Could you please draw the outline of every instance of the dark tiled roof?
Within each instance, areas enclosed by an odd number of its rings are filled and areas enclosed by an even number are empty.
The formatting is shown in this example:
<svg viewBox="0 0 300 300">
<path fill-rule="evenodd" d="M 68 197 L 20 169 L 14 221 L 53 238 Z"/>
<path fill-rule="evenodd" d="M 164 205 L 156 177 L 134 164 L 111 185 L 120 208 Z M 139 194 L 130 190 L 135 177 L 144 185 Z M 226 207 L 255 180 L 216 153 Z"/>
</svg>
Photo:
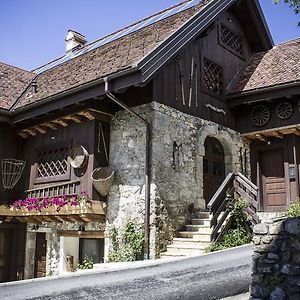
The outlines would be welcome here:
<svg viewBox="0 0 300 300">
<path fill-rule="evenodd" d="M 286 84 L 294 82 L 300 82 L 300 38 L 280 44 L 268 51 L 256 54 L 252 57 L 249 63 L 244 70 L 242 70 L 237 82 L 230 93 L 238 93 Z"/>
<path fill-rule="evenodd" d="M 80 56 L 38 75 L 36 79 L 38 91 L 35 95 L 31 95 L 29 88 L 20 99 L 15 107 L 17 109 L 37 102 L 43 99 L 82 85 L 103 77 L 132 67 L 143 58 L 149 54 L 160 44 L 176 31 L 188 20 L 203 8 L 208 1 L 204 1 L 193 7 L 143 28 L 139 30 Z"/>
<path fill-rule="evenodd" d="M 0 62 L 0 108 L 7 110 L 11 107 L 27 86 L 33 78 L 35 74 Z"/>
</svg>

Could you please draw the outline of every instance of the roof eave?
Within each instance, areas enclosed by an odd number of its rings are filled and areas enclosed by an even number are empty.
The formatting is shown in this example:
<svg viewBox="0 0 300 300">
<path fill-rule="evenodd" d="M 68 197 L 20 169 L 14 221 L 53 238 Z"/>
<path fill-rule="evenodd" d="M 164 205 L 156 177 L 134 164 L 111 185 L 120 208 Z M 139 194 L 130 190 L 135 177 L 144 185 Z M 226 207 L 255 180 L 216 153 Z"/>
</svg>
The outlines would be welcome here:
<svg viewBox="0 0 300 300">
<path fill-rule="evenodd" d="M 12 113 L 7 110 L 4 109 L 0 109 L 0 123 L 2 122 L 7 123 L 11 123 L 12 121 L 11 116 L 12 118 Z"/>
<path fill-rule="evenodd" d="M 252 102 L 260 101 L 268 99 L 275 99 L 288 96 L 294 96 L 300 94 L 300 80 L 295 82 L 291 82 L 284 84 L 277 85 L 273 86 L 240 92 L 235 93 L 227 95 L 227 99 L 229 100 L 229 106 L 234 107 L 245 104 L 248 104 Z"/>
<path fill-rule="evenodd" d="M 268 26 L 263 12 L 260 4 L 258 0 L 254 0 L 252 1 L 248 1 L 246 2 L 252 15 L 252 19 L 253 18 L 256 20 L 255 25 L 259 25 L 257 26 L 256 26 L 261 39 L 263 41 L 265 49 L 266 50 L 272 49 L 274 46 L 274 42 L 270 31 Z M 256 17 L 259 16 L 258 18 Z"/>
<path fill-rule="evenodd" d="M 88 83 L 71 89 L 52 96 L 50 96 L 32 104 L 16 109 L 12 111 L 13 122 L 16 123 L 35 117 L 42 114 L 68 106 L 100 96 L 105 95 L 104 81 L 103 77 L 100 78 Z M 122 90 L 127 87 L 141 83 L 141 78 L 139 70 L 137 67 L 133 66 L 132 68 L 124 70 L 120 72 L 113 74 L 105 76 L 109 78 L 112 87 L 114 91 Z"/>
</svg>

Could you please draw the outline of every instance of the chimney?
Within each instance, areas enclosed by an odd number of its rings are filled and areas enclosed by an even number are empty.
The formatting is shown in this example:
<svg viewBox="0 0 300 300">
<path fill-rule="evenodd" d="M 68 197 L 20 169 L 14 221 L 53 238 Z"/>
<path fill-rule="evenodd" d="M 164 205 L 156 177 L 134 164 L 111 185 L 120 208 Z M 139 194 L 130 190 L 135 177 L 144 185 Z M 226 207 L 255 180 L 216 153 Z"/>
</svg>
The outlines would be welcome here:
<svg viewBox="0 0 300 300">
<path fill-rule="evenodd" d="M 66 42 L 66 51 L 67 53 L 77 49 L 85 45 L 87 41 L 85 36 L 77 32 L 69 29 L 65 40 Z"/>
</svg>

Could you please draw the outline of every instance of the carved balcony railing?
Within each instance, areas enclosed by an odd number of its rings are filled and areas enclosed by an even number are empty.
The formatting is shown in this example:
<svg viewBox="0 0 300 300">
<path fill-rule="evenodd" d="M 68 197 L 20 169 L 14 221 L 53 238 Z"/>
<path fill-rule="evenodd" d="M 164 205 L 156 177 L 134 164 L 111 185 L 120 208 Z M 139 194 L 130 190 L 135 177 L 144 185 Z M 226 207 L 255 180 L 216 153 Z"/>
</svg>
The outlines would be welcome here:
<svg viewBox="0 0 300 300">
<path fill-rule="evenodd" d="M 212 231 L 211 236 L 211 241 L 213 242 L 220 241 L 225 233 L 227 232 L 230 227 L 232 223 L 232 218 L 227 208 L 227 204 L 226 197 L 229 193 L 233 199 L 237 199 L 241 197 L 247 202 L 247 206 L 245 212 L 249 215 L 249 220 L 252 224 L 256 224 L 260 222 L 258 217 L 256 213 L 258 206 L 258 187 L 255 185 L 248 179 L 240 173 L 229 173 L 223 182 L 210 201 L 208 205 L 210 212 L 211 216 L 211 220 L 210 222 Z"/>
</svg>

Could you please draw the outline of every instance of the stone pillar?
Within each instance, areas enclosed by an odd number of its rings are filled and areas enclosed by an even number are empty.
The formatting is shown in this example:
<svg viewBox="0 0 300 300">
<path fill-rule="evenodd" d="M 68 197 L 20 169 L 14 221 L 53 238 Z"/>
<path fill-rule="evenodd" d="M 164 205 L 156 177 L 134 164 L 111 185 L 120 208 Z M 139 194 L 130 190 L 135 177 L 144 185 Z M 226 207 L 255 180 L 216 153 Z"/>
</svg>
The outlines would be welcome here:
<svg viewBox="0 0 300 300">
<path fill-rule="evenodd" d="M 254 250 L 252 270 L 252 283 L 250 289 L 250 299 L 260 299 L 283 300 L 287 299 L 292 300 L 300 300 L 300 218 L 288 218 L 284 220 L 275 221 L 269 224 L 259 224 L 254 227 Z"/>
<path fill-rule="evenodd" d="M 36 238 L 36 232 L 27 232 L 26 239 L 26 244 L 25 259 L 24 278 L 25 279 L 29 279 L 34 278 L 35 258 Z"/>
</svg>

